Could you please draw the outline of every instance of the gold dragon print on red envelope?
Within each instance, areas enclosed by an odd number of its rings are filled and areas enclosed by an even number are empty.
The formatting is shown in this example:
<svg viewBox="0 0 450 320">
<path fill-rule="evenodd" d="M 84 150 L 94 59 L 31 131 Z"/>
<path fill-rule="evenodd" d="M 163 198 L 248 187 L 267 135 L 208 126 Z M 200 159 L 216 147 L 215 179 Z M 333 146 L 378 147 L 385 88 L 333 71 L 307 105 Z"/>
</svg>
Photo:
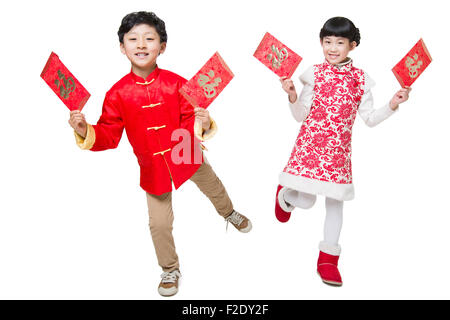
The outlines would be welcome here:
<svg viewBox="0 0 450 320">
<path fill-rule="evenodd" d="M 408 87 L 412 85 L 428 66 L 431 63 L 432 59 L 426 46 L 423 40 L 421 38 L 412 49 L 408 53 L 392 70 L 392 71 L 402 87 Z"/>
<path fill-rule="evenodd" d="M 234 75 L 217 51 L 197 73 L 197 74 L 180 88 L 179 92 L 195 107 L 201 107 L 206 109 L 217 97 L 229 83 L 233 79 Z"/>
<path fill-rule="evenodd" d="M 290 78 L 302 60 L 302 57 L 297 54 L 270 34 L 271 33 L 266 32 L 263 38 L 255 52 L 254 57 L 256 58 L 276 74 L 281 77 L 285 76 L 288 78 Z"/>
<path fill-rule="evenodd" d="M 70 110 L 81 110 L 88 100 L 90 96 L 89 92 L 88 92 L 59 59 L 58 55 L 52 52 L 41 74 L 41 77 L 69 109 Z"/>
</svg>

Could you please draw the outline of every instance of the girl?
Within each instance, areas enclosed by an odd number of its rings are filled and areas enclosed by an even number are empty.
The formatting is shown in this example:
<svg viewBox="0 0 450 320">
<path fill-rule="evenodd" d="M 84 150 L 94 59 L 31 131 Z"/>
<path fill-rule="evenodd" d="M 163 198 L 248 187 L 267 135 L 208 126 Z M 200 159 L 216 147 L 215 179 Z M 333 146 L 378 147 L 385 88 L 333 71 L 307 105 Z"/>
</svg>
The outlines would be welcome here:
<svg viewBox="0 0 450 320">
<path fill-rule="evenodd" d="M 399 104 L 408 100 L 410 88 L 403 88 L 396 93 L 389 103 L 379 109 L 374 109 L 371 89 L 374 85 L 373 80 L 362 70 L 354 67 L 352 59 L 348 57 L 349 52 L 360 44 L 360 31 L 349 19 L 342 17 L 333 17 L 326 22 L 320 32 L 320 40 L 325 58 L 324 63 L 312 66 L 299 78 L 304 86 L 299 98 L 291 79 L 281 78 L 282 87 L 288 94 L 292 114 L 297 121 L 303 123 L 289 160 L 279 178 L 280 184 L 277 190 L 275 212 L 277 219 L 281 222 L 287 222 L 294 208 L 299 207 L 305 209 L 311 208 L 315 204 L 317 194 L 325 196 L 326 214 L 324 229 L 324 239 L 319 245 L 320 251 L 318 261 L 317 270 L 324 283 L 339 286 L 343 284 L 337 265 L 341 249 L 338 242 L 342 225 L 343 209 L 343 201 L 354 199 L 354 190 L 352 182 L 351 159 L 351 145 L 352 129 L 357 112 L 369 127 L 373 127 L 391 116 L 397 109 Z"/>
</svg>

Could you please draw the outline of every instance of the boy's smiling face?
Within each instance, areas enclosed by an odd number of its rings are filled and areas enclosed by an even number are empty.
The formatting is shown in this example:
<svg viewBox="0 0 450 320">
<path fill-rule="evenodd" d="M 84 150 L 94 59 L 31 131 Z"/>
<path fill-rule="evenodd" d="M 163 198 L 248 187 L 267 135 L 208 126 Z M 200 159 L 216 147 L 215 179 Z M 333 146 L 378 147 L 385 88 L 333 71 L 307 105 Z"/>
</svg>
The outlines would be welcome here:
<svg viewBox="0 0 450 320">
<path fill-rule="evenodd" d="M 132 71 L 137 75 L 145 79 L 155 68 L 158 55 L 164 52 L 166 47 L 166 43 L 161 43 L 159 35 L 154 27 L 146 24 L 140 24 L 133 27 L 129 32 L 124 35 L 123 42 L 120 44 L 121 52 L 127 56 L 132 65 Z"/>
<path fill-rule="evenodd" d="M 324 55 L 327 61 L 331 64 L 335 65 L 345 61 L 350 51 L 356 47 L 356 41 L 350 42 L 348 38 L 343 37 L 329 36 L 325 36 L 321 41 L 322 46 Z"/>
</svg>

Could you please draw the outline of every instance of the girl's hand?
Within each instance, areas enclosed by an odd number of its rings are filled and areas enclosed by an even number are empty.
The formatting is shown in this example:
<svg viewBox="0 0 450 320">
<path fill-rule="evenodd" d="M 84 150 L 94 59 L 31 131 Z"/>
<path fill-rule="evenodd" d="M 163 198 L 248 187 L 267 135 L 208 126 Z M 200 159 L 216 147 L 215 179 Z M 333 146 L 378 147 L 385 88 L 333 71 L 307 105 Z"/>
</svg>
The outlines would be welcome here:
<svg viewBox="0 0 450 320">
<path fill-rule="evenodd" d="M 285 76 L 280 78 L 280 81 L 282 85 L 283 90 L 289 95 L 289 100 L 292 104 L 293 103 L 297 100 L 297 95 L 293 81 Z"/>
<path fill-rule="evenodd" d="M 84 138 L 86 137 L 87 131 L 87 122 L 86 122 L 84 114 L 82 114 L 79 110 L 75 110 L 70 112 L 70 116 L 69 123 L 71 126 L 77 133 L 78 134 Z"/>
<path fill-rule="evenodd" d="M 208 130 L 209 129 L 211 124 L 208 110 L 205 109 L 200 107 L 199 107 L 194 108 L 194 109 L 196 121 L 201 121 L 202 125 L 202 127 L 204 130 Z"/>
<path fill-rule="evenodd" d="M 397 92 L 391 100 L 390 103 L 390 107 L 392 110 L 396 110 L 400 104 L 408 100 L 409 96 L 409 92 L 411 91 L 411 87 L 404 87 Z"/>
</svg>

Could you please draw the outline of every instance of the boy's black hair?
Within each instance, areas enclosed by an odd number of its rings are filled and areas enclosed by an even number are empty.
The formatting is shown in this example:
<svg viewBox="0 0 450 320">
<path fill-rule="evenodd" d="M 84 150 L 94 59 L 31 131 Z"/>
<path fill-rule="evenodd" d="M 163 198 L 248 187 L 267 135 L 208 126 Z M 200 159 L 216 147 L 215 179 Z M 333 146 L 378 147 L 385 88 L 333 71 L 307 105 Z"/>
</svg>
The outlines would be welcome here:
<svg viewBox="0 0 450 320">
<path fill-rule="evenodd" d="M 330 36 L 343 37 L 347 38 L 351 42 L 355 41 L 358 47 L 360 40 L 360 33 L 358 28 L 356 28 L 352 21 L 347 18 L 343 17 L 333 17 L 325 22 L 323 27 L 320 32 L 320 38 L 322 41 L 324 37 Z"/>
<path fill-rule="evenodd" d="M 141 24 L 146 24 L 150 26 L 154 27 L 160 38 L 160 43 L 167 42 L 167 35 L 164 21 L 157 17 L 153 12 L 139 11 L 140 12 L 135 12 L 128 14 L 123 18 L 120 26 L 118 32 L 119 40 L 122 44 L 124 35 L 128 32 L 135 26 Z"/>
</svg>

